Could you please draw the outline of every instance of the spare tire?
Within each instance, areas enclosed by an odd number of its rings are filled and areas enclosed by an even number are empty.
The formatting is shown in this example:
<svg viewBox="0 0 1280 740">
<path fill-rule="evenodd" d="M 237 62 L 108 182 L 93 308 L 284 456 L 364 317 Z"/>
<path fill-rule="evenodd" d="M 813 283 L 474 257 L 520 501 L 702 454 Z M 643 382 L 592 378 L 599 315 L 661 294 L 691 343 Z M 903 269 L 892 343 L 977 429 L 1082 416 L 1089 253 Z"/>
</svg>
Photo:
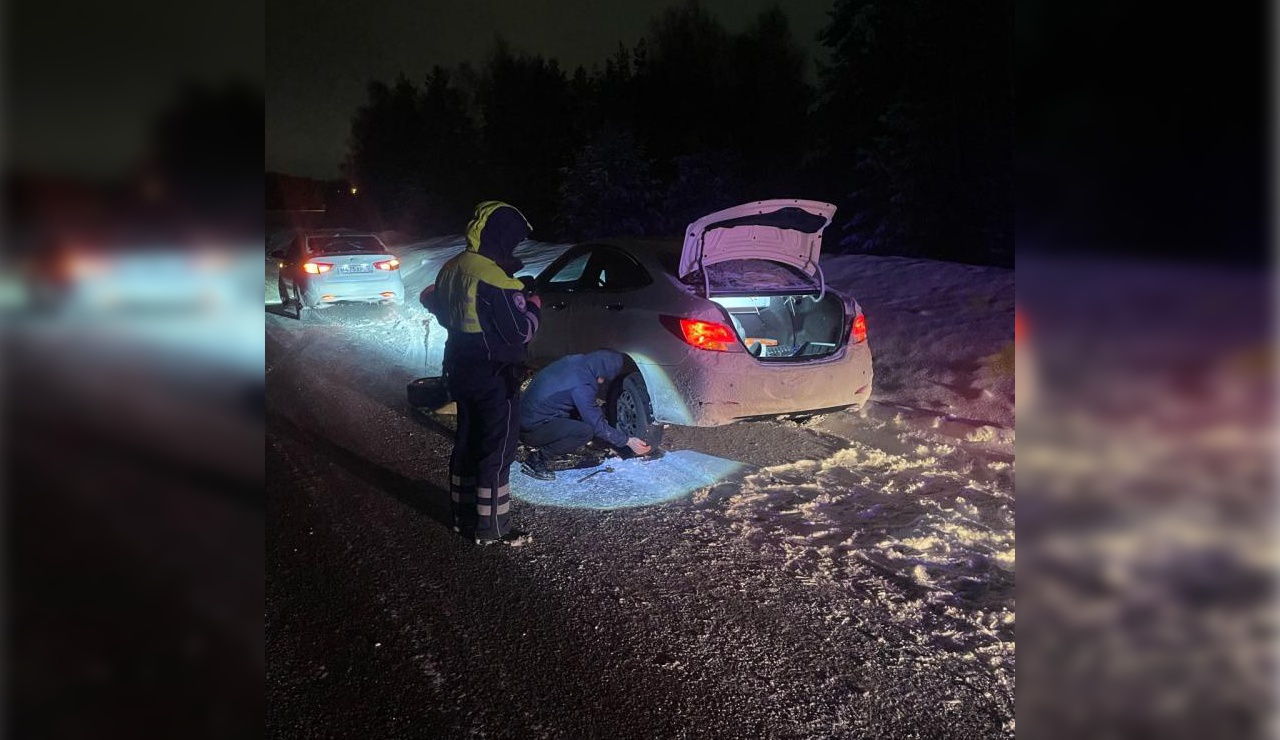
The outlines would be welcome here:
<svg viewBox="0 0 1280 740">
<path fill-rule="evenodd" d="M 656 448 L 661 442 L 664 428 L 655 422 L 651 401 L 641 372 L 635 371 L 625 376 L 611 387 L 605 408 L 606 416 L 610 423 L 629 437 L 636 437 L 645 441 Z M 629 454 L 629 449 L 623 449 Z"/>
<path fill-rule="evenodd" d="M 407 385 L 408 405 L 414 408 L 425 408 L 433 410 L 447 403 L 451 400 L 443 378 L 439 377 L 418 378 Z"/>
</svg>

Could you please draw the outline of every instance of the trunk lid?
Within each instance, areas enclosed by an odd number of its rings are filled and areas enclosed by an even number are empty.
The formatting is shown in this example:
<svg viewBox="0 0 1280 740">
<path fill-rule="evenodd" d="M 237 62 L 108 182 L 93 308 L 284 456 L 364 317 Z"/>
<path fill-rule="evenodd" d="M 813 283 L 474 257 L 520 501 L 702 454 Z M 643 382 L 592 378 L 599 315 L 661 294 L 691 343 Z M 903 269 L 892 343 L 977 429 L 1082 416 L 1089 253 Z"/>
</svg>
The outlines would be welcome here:
<svg viewBox="0 0 1280 740">
<path fill-rule="evenodd" d="M 707 215 L 690 224 L 685 230 L 678 277 L 683 278 L 710 265 L 738 260 L 763 260 L 791 266 L 812 278 L 817 274 L 823 230 L 831 223 L 836 207 L 830 203 L 797 199 L 771 199 L 742 204 Z"/>
<path fill-rule="evenodd" d="M 333 264 L 333 269 L 325 274 L 326 278 L 331 281 L 347 281 L 380 280 L 386 278 L 387 271 L 376 267 L 377 263 L 386 263 L 396 258 L 389 254 L 363 254 L 328 254 L 314 258 L 314 261 L 321 261 Z"/>
<path fill-rule="evenodd" d="M 355 233 L 335 233 L 309 236 L 307 240 L 307 254 L 310 261 L 328 263 L 334 267 L 323 274 L 326 281 L 354 281 L 381 280 L 385 278 L 387 270 L 380 269 L 375 265 L 395 259 L 387 250 L 386 245 L 374 235 Z"/>
</svg>

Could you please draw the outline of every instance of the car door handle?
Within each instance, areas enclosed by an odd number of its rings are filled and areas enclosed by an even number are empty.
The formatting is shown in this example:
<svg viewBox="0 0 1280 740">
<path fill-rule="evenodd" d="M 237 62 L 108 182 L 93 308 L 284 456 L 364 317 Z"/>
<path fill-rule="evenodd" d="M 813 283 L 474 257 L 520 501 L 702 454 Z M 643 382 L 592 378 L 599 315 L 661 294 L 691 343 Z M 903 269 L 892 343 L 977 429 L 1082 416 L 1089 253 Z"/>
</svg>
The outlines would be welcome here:
<svg viewBox="0 0 1280 740">
<path fill-rule="evenodd" d="M 556 310 L 560 310 L 565 308 L 567 304 L 563 301 L 559 301 L 554 303 L 548 304 L 548 307 Z"/>
<path fill-rule="evenodd" d="M 606 304 L 605 307 L 607 310 L 614 311 L 620 311 L 624 308 L 623 304 L 617 303 L 612 303 L 610 304 Z"/>
</svg>

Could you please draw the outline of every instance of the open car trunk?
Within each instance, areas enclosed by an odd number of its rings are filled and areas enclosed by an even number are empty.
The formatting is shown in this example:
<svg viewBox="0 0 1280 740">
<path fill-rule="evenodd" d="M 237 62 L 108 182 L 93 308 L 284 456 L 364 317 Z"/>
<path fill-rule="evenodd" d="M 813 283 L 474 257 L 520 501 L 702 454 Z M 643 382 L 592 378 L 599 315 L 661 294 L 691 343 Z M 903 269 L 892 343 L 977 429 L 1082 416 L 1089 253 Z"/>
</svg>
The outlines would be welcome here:
<svg viewBox="0 0 1280 740">
<path fill-rule="evenodd" d="M 762 361 L 796 362 L 822 359 L 836 352 L 846 340 L 847 308 L 841 295 L 813 285 L 806 275 L 788 266 L 765 260 L 739 260 L 710 266 L 706 278 L 697 272 L 688 277 L 694 288 L 704 281 L 711 286 L 709 299 L 723 308 L 740 340 L 750 353 Z"/>
<path fill-rule="evenodd" d="M 677 275 L 690 286 L 702 285 L 702 295 L 725 309 L 738 336 L 749 352 L 762 361 L 795 362 L 821 359 L 834 353 L 845 343 L 848 310 L 842 297 L 827 290 L 819 263 L 823 229 L 830 224 L 836 207 L 828 203 L 794 199 L 776 199 L 747 203 L 704 216 L 687 227 Z"/>
<path fill-rule="evenodd" d="M 838 350 L 843 340 L 844 312 L 843 301 L 831 292 L 819 299 L 817 294 L 728 297 L 712 297 L 729 314 L 733 328 L 750 354 L 763 361 L 801 361 L 822 359 Z"/>
</svg>

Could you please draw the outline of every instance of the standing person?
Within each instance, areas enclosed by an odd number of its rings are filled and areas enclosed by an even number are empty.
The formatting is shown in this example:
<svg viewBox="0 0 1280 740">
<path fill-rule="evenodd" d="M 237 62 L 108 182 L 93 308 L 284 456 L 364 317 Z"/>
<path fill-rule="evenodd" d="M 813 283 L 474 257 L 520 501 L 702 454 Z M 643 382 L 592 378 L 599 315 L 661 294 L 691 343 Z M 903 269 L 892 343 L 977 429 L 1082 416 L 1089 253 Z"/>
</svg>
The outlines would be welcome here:
<svg viewBox="0 0 1280 740">
<path fill-rule="evenodd" d="M 540 298 L 523 293 L 524 283 L 511 275 L 522 266 L 512 253 L 517 245 L 531 233 L 531 225 L 517 209 L 500 201 L 481 202 L 467 228 L 467 249 L 447 262 L 439 272 L 432 302 L 439 322 L 448 331 L 443 362 L 447 387 L 457 406 L 457 431 L 450 461 L 451 495 L 455 530 L 473 536 L 476 544 L 521 543 L 523 533 L 510 529 L 509 468 L 515 459 L 518 442 L 520 405 L 519 388 L 528 344 L 539 327 Z"/>
<path fill-rule="evenodd" d="M 652 452 L 652 447 L 645 441 L 628 435 L 608 424 L 596 401 L 600 388 L 606 387 L 623 372 L 625 356 L 615 350 L 598 350 L 589 353 L 568 355 L 548 365 L 533 378 L 521 402 L 521 441 L 527 446 L 537 448 L 527 456 L 521 471 L 540 480 L 554 480 L 555 476 L 550 464 L 557 458 L 574 451 L 598 437 L 614 447 L 629 447 L 635 455 L 643 456 Z"/>
</svg>

